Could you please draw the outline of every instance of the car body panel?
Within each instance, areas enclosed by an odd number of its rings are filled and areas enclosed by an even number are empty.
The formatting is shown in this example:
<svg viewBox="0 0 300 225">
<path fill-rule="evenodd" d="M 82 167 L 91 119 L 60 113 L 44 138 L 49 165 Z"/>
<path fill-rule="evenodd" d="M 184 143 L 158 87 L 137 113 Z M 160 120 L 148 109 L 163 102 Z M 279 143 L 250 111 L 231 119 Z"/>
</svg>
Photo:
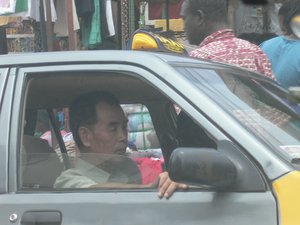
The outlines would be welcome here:
<svg viewBox="0 0 300 225">
<path fill-rule="evenodd" d="M 298 171 L 293 171 L 276 180 L 273 183 L 274 190 L 278 200 L 279 209 L 280 213 L 280 217 L 281 225 L 298 225 L 300 220 L 299 207 L 300 197 L 299 193 L 300 187 L 300 172 Z"/>
<path fill-rule="evenodd" d="M 277 223 L 276 206 L 271 192 L 263 193 L 225 193 L 203 192 L 177 192 L 170 200 L 159 199 L 154 191 L 147 193 L 139 192 L 127 193 L 115 191 L 111 193 L 60 193 L 38 194 L 23 193 L 0 196 L 1 204 L 6 206 L 1 209 L 0 216 L 2 221 L 8 220 L 9 216 L 15 212 L 20 220 L 25 212 L 38 212 L 42 211 L 46 212 L 59 211 L 62 215 L 62 224 L 84 224 L 88 225 L 97 224 L 118 224 L 122 225 L 133 224 L 149 225 L 150 224 L 183 224 L 217 225 L 222 224 L 227 225 L 234 224 L 253 225 L 251 224 L 264 225 L 273 225 Z"/>
</svg>

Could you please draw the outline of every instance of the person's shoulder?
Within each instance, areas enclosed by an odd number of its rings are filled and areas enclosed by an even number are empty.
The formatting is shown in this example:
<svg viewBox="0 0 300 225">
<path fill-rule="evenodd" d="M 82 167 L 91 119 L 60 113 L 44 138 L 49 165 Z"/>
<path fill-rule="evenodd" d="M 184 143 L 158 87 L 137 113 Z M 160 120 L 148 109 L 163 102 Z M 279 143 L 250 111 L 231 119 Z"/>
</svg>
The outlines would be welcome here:
<svg viewBox="0 0 300 225">
<path fill-rule="evenodd" d="M 192 50 L 189 54 L 190 57 L 197 58 L 207 58 L 207 54 L 206 51 L 202 50 L 204 49 L 200 47 L 201 48 L 198 48 L 194 50 Z"/>
<path fill-rule="evenodd" d="M 274 44 L 276 43 L 280 43 L 284 42 L 285 38 L 284 36 L 278 36 L 273 38 L 272 38 L 261 43 L 260 46 L 261 47 Z"/>
</svg>

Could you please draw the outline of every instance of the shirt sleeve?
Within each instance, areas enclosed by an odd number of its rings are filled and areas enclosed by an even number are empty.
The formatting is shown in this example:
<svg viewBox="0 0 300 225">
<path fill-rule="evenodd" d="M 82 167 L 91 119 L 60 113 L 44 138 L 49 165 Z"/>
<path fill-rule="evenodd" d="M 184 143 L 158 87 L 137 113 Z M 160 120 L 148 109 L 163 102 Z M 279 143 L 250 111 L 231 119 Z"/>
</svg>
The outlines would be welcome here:
<svg viewBox="0 0 300 225">
<path fill-rule="evenodd" d="M 56 180 L 54 184 L 54 188 L 88 188 L 91 186 L 96 184 L 97 183 L 88 177 L 84 176 L 76 171 L 72 169 L 70 169 L 65 171 L 56 179 Z"/>
</svg>

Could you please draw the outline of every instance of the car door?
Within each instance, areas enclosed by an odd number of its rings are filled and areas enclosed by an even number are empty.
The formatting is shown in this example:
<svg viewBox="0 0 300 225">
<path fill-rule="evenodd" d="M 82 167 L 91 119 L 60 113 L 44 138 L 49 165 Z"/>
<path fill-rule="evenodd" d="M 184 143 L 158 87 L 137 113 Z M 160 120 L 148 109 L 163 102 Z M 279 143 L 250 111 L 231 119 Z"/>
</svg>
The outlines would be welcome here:
<svg viewBox="0 0 300 225">
<path fill-rule="evenodd" d="M 4 102 L 10 103 L 7 108 L 1 108 L 1 129 L 6 128 L 3 134 L 6 140 L 1 142 L 1 159 L 8 159 L 7 163 L 1 164 L 6 174 L 2 178 L 6 187 L 0 196 L 0 219 L 7 224 L 37 225 L 46 224 L 56 225 L 77 224 L 118 224 L 122 225 L 129 224 L 233 224 L 268 224 L 272 225 L 277 223 L 276 202 L 268 184 L 258 169 L 227 136 L 215 126 L 211 121 L 176 90 L 161 79 L 167 72 L 161 72 L 162 76 L 158 78 L 159 70 L 154 72 L 137 65 L 110 63 L 105 64 L 89 63 L 90 64 L 68 62 L 68 65 L 50 65 L 28 66 L 19 68 L 17 72 L 11 74 L 9 82 L 11 89 L 4 94 Z M 228 191 L 222 192 L 194 187 L 184 191 L 178 190 L 170 199 L 158 198 L 156 188 L 130 189 L 55 189 L 51 187 L 47 189 L 42 189 L 36 186 L 29 188 L 24 188 L 22 182 L 23 158 L 22 154 L 24 117 L 27 99 L 29 98 L 30 76 L 36 74 L 46 77 L 56 76 L 58 87 L 60 80 L 59 74 L 63 71 L 68 73 L 69 82 L 72 83 L 72 74 L 81 71 L 85 72 L 92 71 L 112 71 L 134 77 L 152 87 L 158 92 L 179 105 L 196 118 L 201 125 L 210 133 L 217 142 L 226 141 L 229 153 L 236 163 L 245 165 L 256 177 L 251 180 L 255 184 L 244 191 Z M 119 86 L 130 92 L 130 88 Z M 249 184 L 248 180 L 243 180 L 244 184 Z M 113 78 L 122 80 L 121 76 Z"/>
</svg>

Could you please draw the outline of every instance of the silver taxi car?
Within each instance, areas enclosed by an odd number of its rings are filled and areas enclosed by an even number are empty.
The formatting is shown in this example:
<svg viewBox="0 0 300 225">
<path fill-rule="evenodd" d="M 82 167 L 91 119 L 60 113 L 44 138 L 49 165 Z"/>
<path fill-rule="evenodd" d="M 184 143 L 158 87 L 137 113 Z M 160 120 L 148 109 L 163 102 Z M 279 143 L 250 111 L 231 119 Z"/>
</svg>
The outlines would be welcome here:
<svg viewBox="0 0 300 225">
<path fill-rule="evenodd" d="M 73 51 L 0 56 L 0 218 L 1 224 L 71 225 L 80 224 L 122 225 L 177 224 L 230 225 L 234 224 L 249 225 L 298 225 L 300 221 L 300 173 L 299 168 L 300 146 L 300 125 L 298 105 L 289 101 L 288 93 L 274 81 L 244 69 L 224 64 L 159 53 L 123 51 Z M 72 101 L 80 94 L 96 90 L 108 91 L 117 96 L 122 105 L 140 104 L 148 108 L 157 139 L 157 144 L 149 145 L 149 149 L 137 149 L 129 151 L 128 156 L 151 158 L 155 152 L 163 170 L 168 170 L 172 180 L 191 185 L 188 190 L 177 190 L 170 199 L 158 199 L 156 187 L 125 188 L 121 187 L 77 188 L 55 188 L 53 184 L 61 172 L 73 166 L 73 160 L 79 155 L 67 153 L 68 147 L 64 131 L 68 132 L 67 121 L 68 109 Z M 44 112 L 44 123 L 51 135 L 51 139 L 43 138 L 39 132 L 43 132 L 39 118 L 40 112 Z M 179 137 L 180 133 L 192 138 L 186 142 Z M 148 166 L 147 171 L 153 173 L 155 167 Z M 60 119 L 58 112 L 63 112 L 64 120 Z M 190 144 L 194 136 L 197 144 Z M 201 144 L 209 139 L 209 145 Z"/>
</svg>

